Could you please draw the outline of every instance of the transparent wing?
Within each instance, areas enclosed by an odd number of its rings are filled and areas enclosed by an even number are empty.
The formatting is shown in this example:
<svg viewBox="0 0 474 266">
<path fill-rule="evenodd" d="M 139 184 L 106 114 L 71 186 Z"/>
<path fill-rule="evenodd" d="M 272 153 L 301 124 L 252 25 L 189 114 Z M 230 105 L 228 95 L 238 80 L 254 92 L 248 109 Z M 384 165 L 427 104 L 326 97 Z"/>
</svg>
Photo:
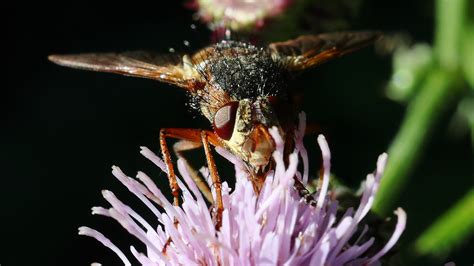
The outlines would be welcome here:
<svg viewBox="0 0 474 266">
<path fill-rule="evenodd" d="M 297 71 L 302 70 L 316 66 L 329 60 L 359 49 L 372 43 L 382 35 L 378 32 L 373 32 L 367 31 L 365 32 L 346 32 L 328 33 L 316 35 L 304 35 L 294 39 L 283 42 L 279 42 L 271 43 L 268 47 L 272 56 L 273 60 L 281 63 L 292 71 Z"/>
<path fill-rule="evenodd" d="M 193 90 L 193 85 L 198 77 L 192 70 L 193 66 L 183 64 L 183 57 L 175 54 L 165 55 L 155 54 L 151 52 L 141 51 L 134 52 L 114 53 L 90 53 L 63 55 L 52 55 L 47 58 L 57 64 L 73 68 L 102 72 L 107 72 L 151 79 L 173 84 L 189 90 Z"/>
</svg>

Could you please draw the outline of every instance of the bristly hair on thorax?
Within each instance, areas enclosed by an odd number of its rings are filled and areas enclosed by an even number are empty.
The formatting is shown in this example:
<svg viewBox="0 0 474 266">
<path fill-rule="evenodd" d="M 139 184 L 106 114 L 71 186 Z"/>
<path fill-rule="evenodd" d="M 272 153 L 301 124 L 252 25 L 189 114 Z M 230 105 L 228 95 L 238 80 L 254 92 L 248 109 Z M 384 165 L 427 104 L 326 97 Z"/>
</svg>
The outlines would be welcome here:
<svg viewBox="0 0 474 266">
<path fill-rule="evenodd" d="M 286 99 L 288 96 L 287 84 L 290 76 L 287 70 L 280 64 L 272 60 L 271 56 L 268 50 L 248 43 L 235 41 L 226 40 L 215 44 L 202 60 L 199 71 L 209 83 L 208 85 L 228 95 L 232 100 L 237 101 L 243 99 L 255 100 L 259 97 L 277 96 L 281 99 Z M 190 101 L 189 105 L 194 109 L 199 110 L 200 104 L 206 103 L 210 99 L 203 98 L 198 94 L 190 95 Z"/>
<path fill-rule="evenodd" d="M 271 59 L 270 55 L 264 48 L 260 48 L 250 44 L 239 42 L 227 41 L 217 44 L 216 49 L 224 52 L 222 58 L 215 60 L 211 66 L 211 71 L 217 84 L 234 98 L 238 100 L 244 98 L 255 99 L 260 96 L 284 96 L 287 79 L 286 71 L 281 66 Z M 224 51 L 229 48 L 234 54 L 228 57 Z"/>
</svg>

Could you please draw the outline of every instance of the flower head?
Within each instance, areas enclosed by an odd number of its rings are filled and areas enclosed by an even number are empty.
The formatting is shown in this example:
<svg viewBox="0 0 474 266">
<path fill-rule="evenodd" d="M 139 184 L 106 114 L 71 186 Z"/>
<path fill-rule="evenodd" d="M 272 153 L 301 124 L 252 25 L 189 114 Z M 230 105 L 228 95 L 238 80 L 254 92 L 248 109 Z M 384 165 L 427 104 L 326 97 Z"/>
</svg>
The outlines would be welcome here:
<svg viewBox="0 0 474 266">
<path fill-rule="evenodd" d="M 204 21 L 208 22 L 211 28 L 222 27 L 237 31 L 261 27 L 266 19 L 273 17 L 282 13 L 293 0 L 210 0 L 194 0 L 191 5 L 198 7 L 198 14 Z"/>
<path fill-rule="evenodd" d="M 182 179 L 178 180 L 182 193 L 182 206 L 173 206 L 145 173 L 139 172 L 136 179 L 127 176 L 117 167 L 113 167 L 113 174 L 157 216 L 155 221 L 146 221 L 130 207 L 122 202 L 110 191 L 103 191 L 104 198 L 111 204 L 111 208 L 93 207 L 93 213 L 111 217 L 117 221 L 132 235 L 139 239 L 147 249 L 141 252 L 131 245 L 131 254 L 143 265 L 329 265 L 369 265 L 375 263 L 394 246 L 406 226 L 406 213 L 400 208 L 395 211 L 398 221 L 392 236 L 382 249 L 370 256 L 366 252 L 374 243 L 374 237 L 364 242 L 367 226 L 361 231 L 362 220 L 370 210 L 382 175 L 387 158 L 386 153 L 379 156 L 375 173 L 367 175 L 359 206 L 345 210 L 342 216 L 337 215 L 338 203 L 331 197 L 328 190 L 330 171 L 330 151 L 323 135 L 318 136 L 318 143 L 322 151 L 323 165 L 323 174 L 322 181 L 317 192 L 311 196 L 314 204 L 308 204 L 306 199 L 301 197 L 294 185 L 295 177 L 305 183 L 307 179 L 307 156 L 301 141 L 301 134 L 297 134 L 297 148 L 289 157 L 289 164 L 285 166 L 283 151 L 284 143 L 276 130 L 270 130 L 276 144 L 276 149 L 273 155 L 276 167 L 268 173 L 260 193 L 256 194 L 241 161 L 224 150 L 216 150 L 235 165 L 237 180 L 233 192 L 225 181 L 222 185 L 224 208 L 221 227 L 216 231 L 214 218 L 203 196 L 194 183 L 183 160 L 178 160 L 178 168 Z M 78 233 L 94 237 L 115 252 L 126 265 L 130 265 L 130 260 L 123 252 L 101 233 L 87 227 L 80 227 Z M 141 153 L 164 171 L 166 167 L 161 159 L 148 149 L 143 147 Z M 299 157 L 303 157 L 304 172 L 303 176 L 298 170 Z M 302 120 L 299 132 L 304 132 L 304 118 Z"/>
</svg>

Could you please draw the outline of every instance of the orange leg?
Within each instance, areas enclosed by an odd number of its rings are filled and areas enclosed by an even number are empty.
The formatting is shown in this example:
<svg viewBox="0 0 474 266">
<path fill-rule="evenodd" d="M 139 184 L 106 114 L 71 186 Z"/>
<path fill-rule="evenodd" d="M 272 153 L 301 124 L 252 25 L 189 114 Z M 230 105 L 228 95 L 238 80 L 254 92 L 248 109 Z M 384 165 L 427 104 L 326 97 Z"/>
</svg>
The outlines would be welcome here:
<svg viewBox="0 0 474 266">
<path fill-rule="evenodd" d="M 209 169 L 213 184 L 215 186 L 216 194 L 216 207 L 217 211 L 216 216 L 216 226 L 215 226 L 218 231 L 221 226 L 222 222 L 223 204 L 221 186 L 222 185 L 218 174 L 216 165 L 214 160 L 210 151 L 209 138 L 209 132 L 203 131 L 201 133 L 202 143 L 203 143 L 207 161 Z"/>
<path fill-rule="evenodd" d="M 215 202 L 217 211 L 216 222 L 216 229 L 220 228 L 222 220 L 223 205 L 222 198 L 221 183 L 214 160 L 210 151 L 210 143 L 214 146 L 221 146 L 218 137 L 213 132 L 205 130 L 195 129 L 167 128 L 160 130 L 160 144 L 164 161 L 167 166 L 168 174 L 170 185 L 174 199 L 174 205 L 179 206 L 179 189 L 169 150 L 166 143 L 166 138 L 168 137 L 200 143 L 204 145 L 205 152 L 208 165 L 213 183 L 216 189 L 216 198 Z"/>
<path fill-rule="evenodd" d="M 168 176 L 170 188 L 173 196 L 173 203 L 175 206 L 179 206 L 179 188 L 171 159 L 171 157 L 166 141 L 167 133 L 167 129 L 161 129 L 159 139 L 160 137 L 160 145 L 162 153 L 163 159 L 167 167 Z"/>
</svg>

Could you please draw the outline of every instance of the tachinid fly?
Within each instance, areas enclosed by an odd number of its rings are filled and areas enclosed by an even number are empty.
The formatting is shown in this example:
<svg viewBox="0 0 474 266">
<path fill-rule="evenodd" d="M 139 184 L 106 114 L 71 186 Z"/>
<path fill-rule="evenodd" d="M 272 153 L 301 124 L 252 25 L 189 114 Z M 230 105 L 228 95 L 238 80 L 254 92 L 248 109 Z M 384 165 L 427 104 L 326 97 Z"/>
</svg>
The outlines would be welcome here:
<svg viewBox="0 0 474 266">
<path fill-rule="evenodd" d="M 370 44 L 381 35 L 375 32 L 341 32 L 315 35 L 307 35 L 283 42 L 272 43 L 265 47 L 258 47 L 248 43 L 226 40 L 200 50 L 193 54 L 179 54 L 158 55 L 147 52 L 103 53 L 92 53 L 69 55 L 52 55 L 48 58 L 57 64 L 75 68 L 147 78 L 173 84 L 186 90 L 190 97 L 192 106 L 208 119 L 212 126 L 212 130 L 165 128 L 160 131 L 160 144 L 163 157 L 168 169 L 168 174 L 175 204 L 179 203 L 179 190 L 166 138 L 175 138 L 180 140 L 172 147 L 178 156 L 186 150 L 204 147 L 211 177 L 216 189 L 217 220 L 219 224 L 222 211 L 221 182 L 210 149 L 210 145 L 224 148 L 243 160 L 247 166 L 255 191 L 259 191 L 263 183 L 265 175 L 273 166 L 271 156 L 276 147 L 268 129 L 275 126 L 284 139 L 289 153 L 293 150 L 296 114 L 298 110 L 294 110 L 289 83 L 297 73 Z M 209 188 L 205 182 L 196 175 L 195 180 L 197 184 L 209 200 L 213 201 Z"/>
</svg>

